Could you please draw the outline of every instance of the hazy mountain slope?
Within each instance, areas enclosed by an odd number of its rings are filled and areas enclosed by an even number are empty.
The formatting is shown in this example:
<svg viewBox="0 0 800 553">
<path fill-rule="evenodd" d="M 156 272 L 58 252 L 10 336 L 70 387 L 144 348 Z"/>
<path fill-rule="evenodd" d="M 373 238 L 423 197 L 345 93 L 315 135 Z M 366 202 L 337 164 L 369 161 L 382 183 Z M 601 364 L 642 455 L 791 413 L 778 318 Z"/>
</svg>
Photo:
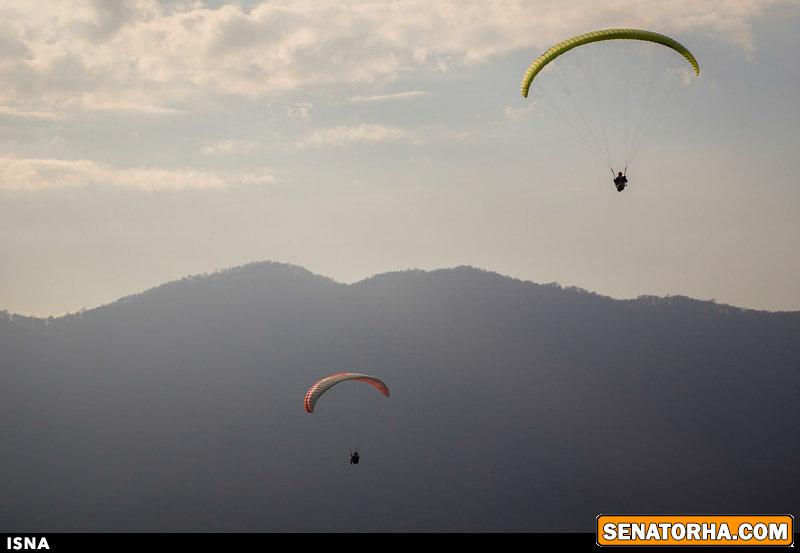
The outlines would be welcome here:
<svg viewBox="0 0 800 553">
<path fill-rule="evenodd" d="M 6 446 L 0 462 L 0 529 L 20 531 L 129 530 L 133 531 L 392 530 L 591 530 L 597 512 L 798 512 L 800 483 L 796 477 L 800 376 L 800 313 L 755 312 L 682 298 L 619 301 L 578 290 L 519 281 L 471 268 L 384 274 L 347 287 L 293 266 L 264 263 L 168 284 L 77 316 L 48 321 L 0 317 L 0 439 Z M 315 379 L 342 368 L 379 374 L 393 390 L 388 400 L 364 386 L 330 391 L 313 416 L 302 411 L 302 394 Z M 363 465 L 347 466 L 347 448 L 357 441 Z"/>
</svg>

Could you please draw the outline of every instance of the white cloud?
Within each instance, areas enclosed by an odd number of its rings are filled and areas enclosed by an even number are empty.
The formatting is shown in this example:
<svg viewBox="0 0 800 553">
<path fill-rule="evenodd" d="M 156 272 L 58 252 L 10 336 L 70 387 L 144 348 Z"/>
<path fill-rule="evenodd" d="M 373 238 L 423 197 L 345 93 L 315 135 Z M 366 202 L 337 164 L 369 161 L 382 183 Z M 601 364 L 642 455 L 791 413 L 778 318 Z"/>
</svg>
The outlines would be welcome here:
<svg viewBox="0 0 800 553">
<path fill-rule="evenodd" d="M 261 174 L 248 174 L 244 175 L 239 179 L 242 184 L 249 185 L 262 185 L 275 183 L 277 179 L 273 175 L 266 173 Z"/>
<path fill-rule="evenodd" d="M 523 106 L 519 107 L 506 106 L 503 110 L 504 116 L 508 119 L 516 121 L 525 119 L 531 115 L 537 113 L 541 113 L 541 109 L 535 99 L 532 99 L 527 102 Z"/>
<path fill-rule="evenodd" d="M 362 124 L 358 126 L 342 126 L 331 128 L 315 130 L 296 144 L 300 147 L 317 147 L 325 145 L 338 146 L 353 143 L 368 143 L 391 142 L 402 140 L 414 141 L 414 135 L 408 131 L 400 128 L 378 124 Z"/>
<path fill-rule="evenodd" d="M 91 109 L 135 110 L 153 113 L 169 113 L 198 94 L 227 94 L 252 97 L 337 84 L 384 83 L 406 73 L 422 69 L 446 71 L 458 65 L 479 63 L 521 48 L 535 52 L 570 34 L 611 26 L 645 27 L 679 35 L 691 31 L 707 32 L 752 51 L 752 20 L 796 5 L 788 0 L 651 0 L 631 1 L 491 0 L 403 0 L 392 2 L 313 0 L 257 3 L 250 10 L 234 4 L 211 9 L 199 2 L 159 2 L 155 0 L 133 0 L 124 3 L 77 0 L 48 1 L 48 10 L 32 10 L 28 0 L 6 0 L 2 5 L 0 52 L 0 102 L 23 100 L 36 113 Z"/>
<path fill-rule="evenodd" d="M 60 103 L 60 108 L 68 110 L 103 111 L 130 112 L 152 115 L 171 115 L 185 112 L 185 110 L 177 109 L 151 103 L 151 99 L 141 99 L 131 96 L 124 96 L 119 98 L 109 97 L 105 94 L 88 93 L 88 92 L 78 97 L 70 99 Z"/>
<path fill-rule="evenodd" d="M 22 110 L 7 106 L 0 105 L 0 115 L 32 119 L 46 120 L 51 121 L 60 120 L 64 118 L 63 114 L 54 113 L 45 111 L 26 110 Z"/>
<path fill-rule="evenodd" d="M 207 145 L 201 148 L 202 153 L 211 155 L 218 154 L 249 153 L 262 147 L 262 145 L 256 142 L 233 140 L 225 140 L 223 141 L 218 141 Z"/>
<path fill-rule="evenodd" d="M 309 119 L 311 115 L 311 110 L 314 104 L 306 102 L 298 103 L 286 107 L 286 113 L 289 118 L 296 119 Z"/>
<path fill-rule="evenodd" d="M 90 160 L 30 159 L 21 159 L 10 157 L 0 157 L 0 189 L 29 191 L 52 188 L 99 186 L 113 186 L 137 189 L 145 191 L 218 189 L 235 184 L 261 184 L 274 182 L 275 178 L 268 174 L 247 174 L 223 178 L 212 173 L 189 170 L 172 170 L 157 168 L 121 168 L 98 163 Z"/>
<path fill-rule="evenodd" d="M 351 102 L 355 103 L 374 102 L 378 102 L 390 100 L 398 100 L 409 99 L 427 95 L 427 92 L 421 91 L 408 91 L 398 93 L 382 95 L 364 96 L 354 96 L 350 98 Z"/>
</svg>

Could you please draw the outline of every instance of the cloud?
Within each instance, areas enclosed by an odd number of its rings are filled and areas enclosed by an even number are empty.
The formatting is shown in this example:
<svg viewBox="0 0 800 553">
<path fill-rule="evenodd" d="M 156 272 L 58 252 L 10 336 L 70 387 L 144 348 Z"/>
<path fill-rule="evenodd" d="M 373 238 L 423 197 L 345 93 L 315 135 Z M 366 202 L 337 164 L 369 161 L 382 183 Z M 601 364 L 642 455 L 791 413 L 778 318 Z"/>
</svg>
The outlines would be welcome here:
<svg viewBox="0 0 800 553">
<path fill-rule="evenodd" d="M 401 100 L 419 97 L 426 95 L 429 93 L 422 91 L 409 91 L 391 94 L 368 96 L 354 96 L 349 99 L 353 103 L 378 102 L 390 100 Z"/>
<path fill-rule="evenodd" d="M 172 115 L 185 112 L 185 110 L 177 109 L 161 105 L 154 104 L 148 99 L 141 100 L 134 97 L 113 98 L 98 94 L 87 93 L 76 98 L 62 102 L 59 107 L 71 111 L 77 110 L 84 111 L 109 111 L 138 113 L 152 115 Z"/>
<path fill-rule="evenodd" d="M 0 115 L 31 119 L 54 121 L 64 119 L 64 115 L 45 111 L 25 110 L 20 110 L 12 107 L 0 105 Z"/>
<path fill-rule="evenodd" d="M 358 126 L 342 126 L 331 128 L 315 130 L 296 144 L 300 147 L 339 146 L 354 143 L 369 143 L 392 142 L 403 140 L 414 141 L 414 135 L 408 131 L 400 128 L 378 124 L 362 124 Z"/>
<path fill-rule="evenodd" d="M 259 185 L 272 184 L 278 180 L 272 175 L 267 173 L 261 174 L 248 174 L 244 175 L 239 179 L 242 184 L 249 185 Z"/>
<path fill-rule="evenodd" d="M 233 140 L 225 140 L 223 141 L 218 141 L 207 145 L 201 148 L 202 153 L 211 155 L 218 154 L 249 153 L 262 147 L 262 145 L 256 142 Z"/>
<path fill-rule="evenodd" d="M 791 9 L 795 2 L 783 0 L 673 0 L 611 1 L 511 0 L 402 0 L 394 2 L 302 0 L 208 7 L 200 2 L 159 2 L 155 0 L 134 0 L 122 3 L 82 0 L 48 2 L 48 10 L 31 10 L 29 0 L 6 0 L 2 6 L 0 57 L 0 102 L 23 100 L 37 113 L 95 109 L 135 110 L 152 113 L 168 113 L 197 95 L 220 94 L 256 98 L 294 90 L 335 85 L 383 84 L 416 70 L 447 71 L 457 66 L 480 63 L 522 48 L 534 53 L 565 36 L 595 28 L 633 26 L 680 34 L 699 30 L 731 42 L 748 51 L 753 50 L 752 23 L 758 17 Z M 361 97 L 361 101 L 377 101 L 380 97 Z"/>
<path fill-rule="evenodd" d="M 540 113 L 541 109 L 537 102 L 533 99 L 521 107 L 506 106 L 503 110 L 503 114 L 507 119 L 515 121 L 523 120 L 533 114 Z"/>
<path fill-rule="evenodd" d="M 286 113 L 289 118 L 294 119 L 309 119 L 311 115 L 310 113 L 313 106 L 313 104 L 306 102 L 294 104 L 286 107 Z"/>
<path fill-rule="evenodd" d="M 275 178 L 267 174 L 245 174 L 224 179 L 212 173 L 189 170 L 171 170 L 159 168 L 121 168 L 98 163 L 90 160 L 22 159 L 10 157 L 0 157 L 0 189 L 33 191 L 42 189 L 96 186 L 113 186 L 147 191 L 220 189 L 233 184 L 261 184 L 274 182 Z"/>
</svg>

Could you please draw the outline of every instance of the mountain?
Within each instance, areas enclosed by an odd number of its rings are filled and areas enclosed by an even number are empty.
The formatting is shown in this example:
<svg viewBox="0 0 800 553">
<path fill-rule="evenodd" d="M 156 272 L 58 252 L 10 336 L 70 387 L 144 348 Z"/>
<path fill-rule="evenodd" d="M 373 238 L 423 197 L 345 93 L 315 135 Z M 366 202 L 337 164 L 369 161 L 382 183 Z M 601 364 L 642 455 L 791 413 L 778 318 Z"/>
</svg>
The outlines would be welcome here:
<svg viewBox="0 0 800 553">
<path fill-rule="evenodd" d="M 573 288 L 534 284 L 473 268 L 387 273 L 348 286 L 283 263 L 259 263 L 166 284 L 99 308 L 60 318 L 0 317 L 0 530 L 19 532 L 108 531 L 592 531 L 597 513 L 800 513 L 799 444 L 800 312 L 760 312 L 681 297 L 617 300 Z M 392 390 L 389 400 L 360 383 L 343 384 L 322 397 L 313 416 L 302 410 L 304 392 L 316 379 L 344 369 L 379 375 Z M 359 447 L 361 465 L 348 466 L 348 447 Z"/>
</svg>

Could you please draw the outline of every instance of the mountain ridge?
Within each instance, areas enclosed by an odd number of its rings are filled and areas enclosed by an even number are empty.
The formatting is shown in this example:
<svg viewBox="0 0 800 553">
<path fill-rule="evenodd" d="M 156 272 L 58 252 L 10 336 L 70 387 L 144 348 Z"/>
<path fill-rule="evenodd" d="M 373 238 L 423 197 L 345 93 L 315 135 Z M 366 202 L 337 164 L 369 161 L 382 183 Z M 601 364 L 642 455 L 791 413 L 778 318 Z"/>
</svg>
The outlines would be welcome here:
<svg viewBox="0 0 800 553">
<path fill-rule="evenodd" d="M 266 270 L 274 275 L 280 272 L 296 277 L 301 276 L 309 281 L 313 281 L 333 287 L 352 288 L 366 288 L 383 282 L 404 280 L 410 278 L 423 278 L 462 272 L 472 273 L 507 280 L 527 286 L 561 290 L 563 292 L 596 297 L 616 302 L 664 305 L 677 302 L 704 306 L 720 312 L 746 312 L 776 314 L 799 314 L 800 310 L 780 310 L 776 311 L 743 307 L 717 302 L 713 299 L 703 300 L 679 294 L 662 295 L 642 294 L 634 298 L 616 298 L 575 286 L 565 286 L 556 282 L 540 283 L 507 275 L 494 271 L 470 265 L 461 265 L 428 270 L 413 268 L 384 272 L 369 276 L 352 283 L 342 283 L 332 278 L 309 270 L 299 265 L 268 260 L 263 260 L 221 269 L 208 273 L 198 273 L 162 283 L 138 292 L 132 293 L 105 304 L 90 308 L 57 316 L 32 316 L 15 313 L 0 309 L 0 317 L 8 320 L 32 323 L 43 322 L 52 322 L 80 318 L 105 309 L 118 307 L 151 297 L 187 284 L 206 285 L 222 279 L 236 279 L 242 276 L 261 274 Z"/>
</svg>

